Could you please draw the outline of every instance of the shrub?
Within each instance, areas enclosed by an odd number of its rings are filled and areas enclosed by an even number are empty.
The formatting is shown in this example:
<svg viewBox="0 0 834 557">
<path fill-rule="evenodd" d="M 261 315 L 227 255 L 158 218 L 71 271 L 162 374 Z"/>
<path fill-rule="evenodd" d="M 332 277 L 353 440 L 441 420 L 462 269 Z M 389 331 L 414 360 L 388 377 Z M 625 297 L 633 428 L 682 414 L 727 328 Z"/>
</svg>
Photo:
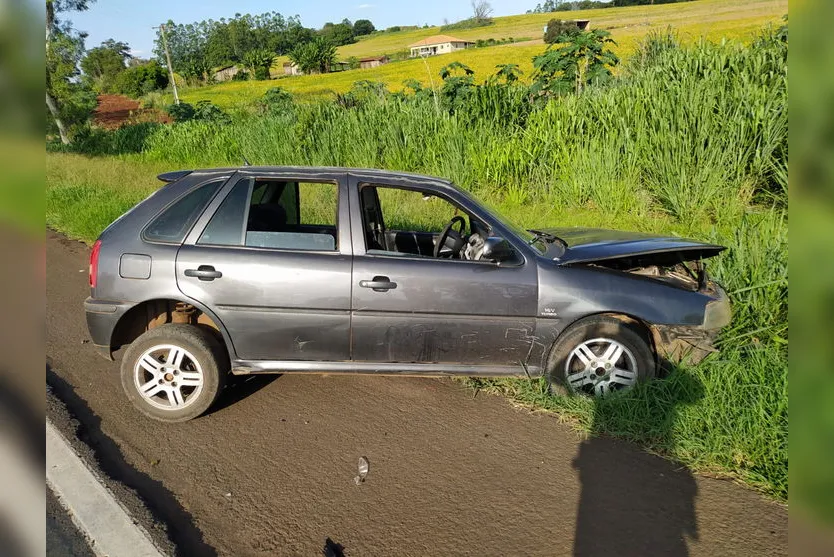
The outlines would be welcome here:
<svg viewBox="0 0 834 557">
<path fill-rule="evenodd" d="M 441 31 L 445 31 L 469 29 L 478 28 L 493 25 L 494 21 L 490 18 L 477 18 L 473 17 L 454 23 L 441 26 Z"/>
<path fill-rule="evenodd" d="M 152 91 L 163 89 L 167 86 L 169 81 L 167 72 L 156 60 L 149 63 L 131 67 L 126 69 L 117 76 L 114 86 L 114 90 L 120 93 L 134 98 L 138 98 Z"/>
<path fill-rule="evenodd" d="M 225 123 L 230 122 L 230 117 L 218 106 L 207 100 L 198 101 L 194 109 L 193 119 L 207 121 Z"/>
<path fill-rule="evenodd" d="M 195 110 L 192 104 L 182 102 L 181 103 L 169 105 L 165 110 L 175 122 L 182 122 L 190 120 L 194 117 Z"/>
<path fill-rule="evenodd" d="M 582 32 L 576 24 L 575 22 L 556 19 L 552 19 L 548 22 L 544 36 L 544 42 L 550 44 L 562 42 L 567 42 L 568 39 Z"/>
<path fill-rule="evenodd" d="M 260 107 L 264 113 L 283 113 L 293 109 L 293 97 L 291 93 L 280 87 L 272 87 L 266 91 L 260 102 Z"/>
<path fill-rule="evenodd" d="M 146 109 L 159 108 L 164 107 L 165 94 L 161 91 L 153 91 L 146 94 L 141 98 L 141 106 Z"/>
</svg>

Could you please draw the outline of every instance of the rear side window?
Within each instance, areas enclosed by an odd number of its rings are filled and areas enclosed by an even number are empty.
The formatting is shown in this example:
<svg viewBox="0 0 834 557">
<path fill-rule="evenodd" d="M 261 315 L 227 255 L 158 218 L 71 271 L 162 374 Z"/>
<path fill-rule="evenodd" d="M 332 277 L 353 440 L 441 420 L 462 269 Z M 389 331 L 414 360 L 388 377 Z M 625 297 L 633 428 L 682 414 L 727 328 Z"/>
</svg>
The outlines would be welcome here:
<svg viewBox="0 0 834 557">
<path fill-rule="evenodd" d="M 242 245 L 245 233 L 244 220 L 248 203 L 250 190 L 253 179 L 243 179 L 238 181 L 219 207 L 199 238 L 197 244 L 222 245 Z"/>
<path fill-rule="evenodd" d="M 203 232 L 197 243 L 204 245 L 232 245 L 267 248 L 318 251 L 335 251 L 337 247 L 337 229 L 338 187 L 333 183 L 282 181 L 244 179 L 237 183 L 218 209 Z"/>
<path fill-rule="evenodd" d="M 218 180 L 201 185 L 175 202 L 155 218 L 151 222 L 146 228 L 143 235 L 146 240 L 171 243 L 180 243 L 203 210 L 225 180 Z"/>
</svg>

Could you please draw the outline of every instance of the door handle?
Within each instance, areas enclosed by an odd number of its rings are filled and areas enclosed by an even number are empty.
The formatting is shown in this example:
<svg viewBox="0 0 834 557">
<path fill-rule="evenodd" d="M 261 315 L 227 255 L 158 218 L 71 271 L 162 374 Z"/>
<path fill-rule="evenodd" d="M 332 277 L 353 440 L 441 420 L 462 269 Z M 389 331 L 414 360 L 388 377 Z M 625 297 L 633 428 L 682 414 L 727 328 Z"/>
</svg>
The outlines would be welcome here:
<svg viewBox="0 0 834 557">
<path fill-rule="evenodd" d="M 195 277 L 202 281 L 210 281 L 222 277 L 222 273 L 218 271 L 211 265 L 201 265 L 196 269 L 186 269 L 184 272 L 185 276 L 190 277 Z"/>
<path fill-rule="evenodd" d="M 359 283 L 360 287 L 373 289 L 376 292 L 383 292 L 397 288 L 397 283 L 393 282 L 386 276 L 376 276 L 371 280 L 361 280 Z"/>
</svg>

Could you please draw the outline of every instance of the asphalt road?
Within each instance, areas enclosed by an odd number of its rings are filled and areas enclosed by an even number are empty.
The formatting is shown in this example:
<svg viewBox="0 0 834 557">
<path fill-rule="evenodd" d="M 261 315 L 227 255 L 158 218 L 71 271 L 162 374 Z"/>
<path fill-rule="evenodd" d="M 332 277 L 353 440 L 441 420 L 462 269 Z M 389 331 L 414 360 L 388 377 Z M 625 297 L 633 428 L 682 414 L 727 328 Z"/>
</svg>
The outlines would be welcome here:
<svg viewBox="0 0 834 557">
<path fill-rule="evenodd" d="M 343 547 L 346 555 L 614 555 L 787 555 L 787 509 L 733 482 L 695 476 L 680 466 L 609 438 L 584 441 L 554 417 L 515 408 L 501 397 L 474 394 L 460 383 L 444 379 L 286 375 L 275 378 L 256 378 L 233 385 L 210 414 L 185 424 L 165 425 L 146 419 L 128 404 L 120 387 L 117 364 L 105 361 L 88 346 L 82 303 L 87 294 L 87 246 L 47 233 L 47 329 L 48 383 L 80 424 L 78 428 L 105 472 L 135 492 L 183 555 L 320 555 L 327 539 Z M 353 483 L 360 455 L 370 460 L 370 474 L 361 486 Z"/>
<path fill-rule="evenodd" d="M 95 557 L 85 538 L 74 525 L 71 518 L 67 512 L 61 505 L 51 490 L 47 489 L 46 504 L 46 555 L 50 557 Z"/>
</svg>

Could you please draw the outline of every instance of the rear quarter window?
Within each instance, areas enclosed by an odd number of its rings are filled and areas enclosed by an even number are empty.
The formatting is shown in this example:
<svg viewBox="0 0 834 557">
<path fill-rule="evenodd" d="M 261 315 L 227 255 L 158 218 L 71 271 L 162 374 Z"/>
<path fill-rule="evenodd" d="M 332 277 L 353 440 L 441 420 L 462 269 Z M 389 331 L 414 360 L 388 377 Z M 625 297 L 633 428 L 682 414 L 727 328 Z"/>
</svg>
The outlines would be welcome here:
<svg viewBox="0 0 834 557">
<path fill-rule="evenodd" d="M 172 243 L 181 243 L 185 236 L 208 203 L 217 192 L 226 179 L 221 179 L 203 184 L 183 196 L 165 209 L 148 224 L 143 233 L 143 239 L 150 241 Z"/>
</svg>

